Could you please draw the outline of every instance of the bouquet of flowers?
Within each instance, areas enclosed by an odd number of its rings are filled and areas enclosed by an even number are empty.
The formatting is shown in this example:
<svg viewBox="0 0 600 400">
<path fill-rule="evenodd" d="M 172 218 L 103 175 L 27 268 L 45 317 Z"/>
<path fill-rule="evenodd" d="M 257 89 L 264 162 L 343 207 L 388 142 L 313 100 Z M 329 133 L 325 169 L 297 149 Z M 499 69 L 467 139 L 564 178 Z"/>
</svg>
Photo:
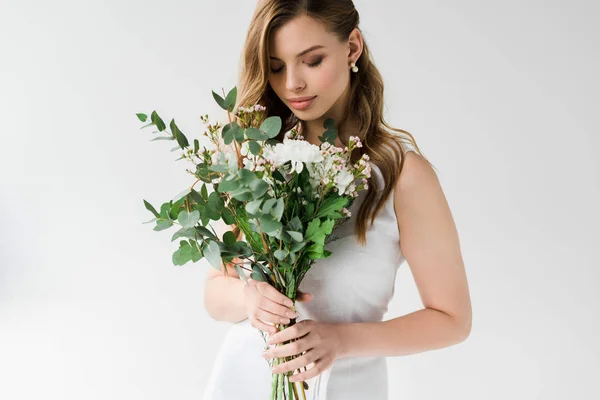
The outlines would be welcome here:
<svg viewBox="0 0 600 400">
<path fill-rule="evenodd" d="M 149 123 L 142 127 L 155 126 L 158 133 L 167 133 L 151 140 L 176 140 L 178 144 L 172 151 L 180 149 L 184 152 L 177 160 L 187 159 L 195 165 L 194 170 L 185 170 L 196 178 L 195 182 L 157 210 L 145 199 L 145 207 L 156 217 L 146 223 L 156 222 L 155 231 L 161 231 L 178 224 L 179 228 L 172 236 L 171 241 L 179 240 L 179 247 L 172 255 L 173 265 L 183 265 L 189 261 L 196 262 L 204 258 L 216 269 L 227 271 L 222 265 L 232 265 L 241 278 L 247 280 L 245 270 L 255 280 L 267 282 L 289 298 L 295 304 L 297 290 L 303 278 L 315 261 L 331 255 L 325 248 L 335 228 L 350 216 L 349 207 L 359 191 L 367 188 L 371 170 L 367 154 L 353 161 L 350 154 L 362 145 L 358 137 L 350 137 L 347 147 L 341 148 L 333 145 L 337 134 L 333 119 L 326 119 L 320 146 L 310 144 L 293 129 L 281 136 L 282 120 L 276 116 L 265 118 L 265 107 L 257 104 L 235 109 L 237 91 L 235 87 L 223 98 L 213 91 L 213 98 L 228 114 L 230 124 L 208 123 L 208 114 L 200 118 L 207 128 L 204 134 L 208 139 L 207 146 L 201 146 L 197 138 L 191 146 L 173 119 L 170 123 L 170 133 L 156 111 L 151 112 L 150 121 L 145 113 L 136 114 L 140 121 Z M 295 383 L 286 380 L 293 372 L 273 374 L 271 399 L 284 399 L 284 389 L 288 399 L 305 399 L 306 382 Z M 221 221 L 232 228 L 220 236 L 211 226 L 211 221 Z M 288 358 L 267 360 L 271 366 L 288 361 Z M 275 325 L 279 331 L 297 323 L 292 319 L 288 325 Z"/>
</svg>

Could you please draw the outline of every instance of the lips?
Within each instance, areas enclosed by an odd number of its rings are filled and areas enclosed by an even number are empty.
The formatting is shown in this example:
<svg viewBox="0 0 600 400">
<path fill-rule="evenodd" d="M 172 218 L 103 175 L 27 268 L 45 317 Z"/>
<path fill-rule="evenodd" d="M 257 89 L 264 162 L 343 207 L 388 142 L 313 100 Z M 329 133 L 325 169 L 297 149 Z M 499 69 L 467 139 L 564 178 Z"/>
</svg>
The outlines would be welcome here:
<svg viewBox="0 0 600 400">
<path fill-rule="evenodd" d="M 289 99 L 291 106 L 295 109 L 299 110 L 303 110 L 309 107 L 314 101 L 314 99 L 318 96 L 310 96 L 306 97 L 302 97 L 291 99 Z"/>
</svg>

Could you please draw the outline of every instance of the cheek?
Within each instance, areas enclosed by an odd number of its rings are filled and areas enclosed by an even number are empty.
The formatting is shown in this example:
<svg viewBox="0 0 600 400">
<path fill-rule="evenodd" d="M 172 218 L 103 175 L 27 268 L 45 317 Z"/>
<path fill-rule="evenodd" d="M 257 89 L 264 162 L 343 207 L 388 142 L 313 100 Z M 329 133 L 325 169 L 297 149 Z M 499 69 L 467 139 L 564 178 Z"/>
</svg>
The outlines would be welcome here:
<svg viewBox="0 0 600 400">
<path fill-rule="evenodd" d="M 340 82 L 344 82 L 344 76 L 341 70 L 340 71 L 340 66 L 334 63 L 328 63 L 327 65 L 323 65 L 319 70 L 315 77 L 315 85 L 322 91 L 326 91 L 333 90 L 340 85 Z"/>
</svg>

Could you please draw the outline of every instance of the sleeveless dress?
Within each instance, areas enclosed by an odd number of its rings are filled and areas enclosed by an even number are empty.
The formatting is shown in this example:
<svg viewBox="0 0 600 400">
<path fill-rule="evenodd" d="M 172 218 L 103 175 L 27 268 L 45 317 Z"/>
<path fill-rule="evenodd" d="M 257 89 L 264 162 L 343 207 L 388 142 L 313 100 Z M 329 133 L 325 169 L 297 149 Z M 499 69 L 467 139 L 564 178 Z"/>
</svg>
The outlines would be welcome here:
<svg viewBox="0 0 600 400">
<path fill-rule="evenodd" d="M 401 252 L 398 226 L 393 204 L 393 192 L 367 232 L 365 246 L 360 245 L 355 239 L 354 230 L 355 217 L 366 193 L 362 190 L 350 208 L 352 217 L 335 229 L 334 235 L 339 238 L 330 242 L 325 247 L 332 252 L 331 256 L 313 264 L 298 288 L 314 296 L 309 302 L 296 302 L 297 321 L 308 319 L 331 323 L 381 322 L 394 292 L 395 277 L 399 267 L 405 260 Z M 203 400 L 270 400 L 272 376 L 267 360 L 261 354 L 267 347 L 260 330 L 250 325 L 249 318 L 232 325 L 225 338 L 218 354 L 205 390 Z M 315 377 L 305 381 L 310 386 L 305 392 L 307 400 L 388 400 L 387 358 L 383 357 L 347 357 L 335 360 L 332 366 Z M 381 171 L 372 163 L 372 175 L 382 184 Z"/>
</svg>

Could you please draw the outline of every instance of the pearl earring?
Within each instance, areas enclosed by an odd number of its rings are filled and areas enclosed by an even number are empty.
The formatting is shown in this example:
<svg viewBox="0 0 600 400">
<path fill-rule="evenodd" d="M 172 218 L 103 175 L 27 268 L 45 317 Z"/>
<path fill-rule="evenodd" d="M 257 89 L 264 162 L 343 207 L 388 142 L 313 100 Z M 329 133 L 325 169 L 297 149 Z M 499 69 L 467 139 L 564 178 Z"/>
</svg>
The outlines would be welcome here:
<svg viewBox="0 0 600 400">
<path fill-rule="evenodd" d="M 351 65 L 352 72 L 356 72 L 354 73 L 358 72 L 358 68 L 355 63 L 356 62 L 352 62 Z"/>
</svg>

